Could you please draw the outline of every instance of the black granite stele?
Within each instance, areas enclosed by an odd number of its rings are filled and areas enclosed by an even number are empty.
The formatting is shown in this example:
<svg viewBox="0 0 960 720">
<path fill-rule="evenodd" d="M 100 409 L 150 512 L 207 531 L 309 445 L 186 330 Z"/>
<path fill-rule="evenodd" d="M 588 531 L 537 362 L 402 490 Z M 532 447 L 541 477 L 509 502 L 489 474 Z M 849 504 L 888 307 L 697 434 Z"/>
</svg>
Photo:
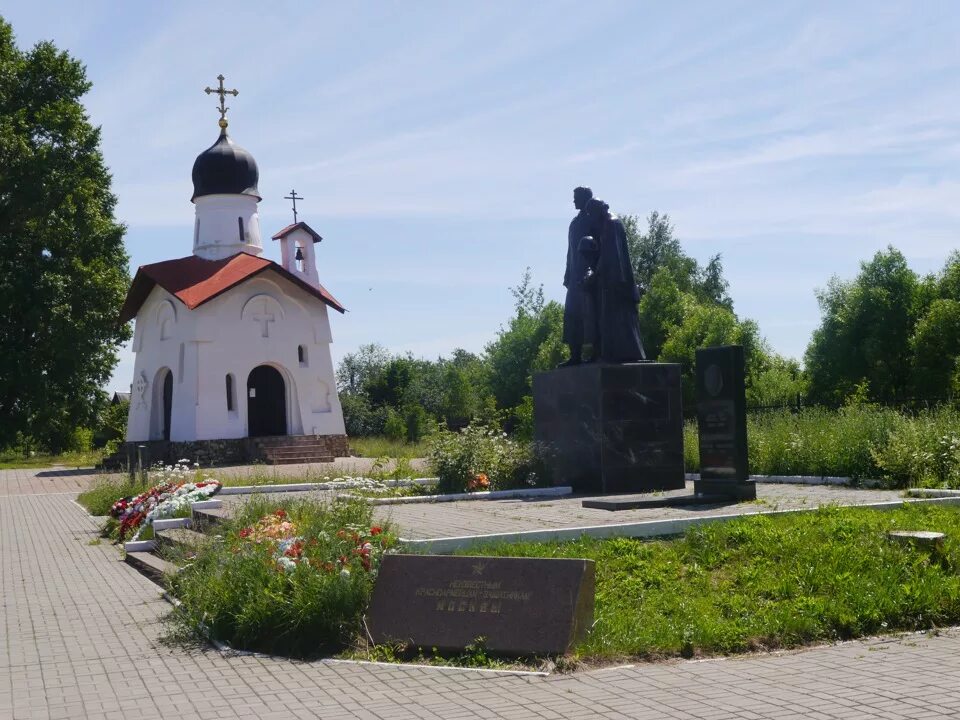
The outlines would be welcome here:
<svg viewBox="0 0 960 720">
<path fill-rule="evenodd" d="M 755 483 L 750 481 L 747 440 L 744 355 L 742 346 L 721 346 L 696 350 L 697 406 L 700 465 L 700 478 L 695 483 L 695 493 L 699 495 L 722 496 L 737 499 L 756 499 Z"/>
<path fill-rule="evenodd" d="M 589 363 L 538 374 L 533 378 L 535 440 L 544 455 L 555 485 L 571 485 L 577 493 L 633 493 L 684 488 L 683 429 L 680 365 L 658 363 L 596 364 Z"/>
<path fill-rule="evenodd" d="M 382 559 L 367 616 L 367 626 L 374 642 L 380 644 L 399 642 L 414 648 L 462 650 L 482 637 L 485 649 L 498 654 L 535 655 L 566 653 L 592 627 L 595 595 L 595 565 L 591 559 L 566 559 L 434 556 L 388 554 Z"/>
</svg>

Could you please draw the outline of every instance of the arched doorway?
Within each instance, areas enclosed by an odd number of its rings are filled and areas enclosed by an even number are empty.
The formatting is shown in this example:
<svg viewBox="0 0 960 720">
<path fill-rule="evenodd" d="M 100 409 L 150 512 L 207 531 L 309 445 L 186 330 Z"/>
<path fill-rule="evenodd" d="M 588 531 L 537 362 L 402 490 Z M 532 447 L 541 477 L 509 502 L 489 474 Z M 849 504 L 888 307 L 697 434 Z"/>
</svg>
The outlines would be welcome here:
<svg viewBox="0 0 960 720">
<path fill-rule="evenodd" d="M 171 431 L 173 386 L 173 375 L 169 368 L 164 367 L 157 371 L 154 380 L 150 427 L 150 439 L 170 441 Z"/>
<path fill-rule="evenodd" d="M 262 365 L 253 369 L 248 376 L 247 385 L 248 435 L 251 437 L 281 435 L 287 435 L 286 406 L 286 389 L 282 374 L 272 366 Z"/>
</svg>

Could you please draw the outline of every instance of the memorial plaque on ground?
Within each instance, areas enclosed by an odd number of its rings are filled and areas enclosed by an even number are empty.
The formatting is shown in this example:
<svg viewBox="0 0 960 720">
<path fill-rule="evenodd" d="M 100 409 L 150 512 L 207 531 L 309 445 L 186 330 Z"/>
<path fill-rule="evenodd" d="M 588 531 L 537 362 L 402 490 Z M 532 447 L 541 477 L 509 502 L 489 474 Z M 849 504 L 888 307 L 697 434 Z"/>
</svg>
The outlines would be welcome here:
<svg viewBox="0 0 960 720">
<path fill-rule="evenodd" d="M 741 499 L 752 499 L 756 497 L 755 484 L 749 480 L 743 346 L 722 346 L 700 349 L 696 351 L 697 406 L 700 464 L 700 479 L 695 482 L 695 493 L 714 496 L 724 496 Z"/>
<path fill-rule="evenodd" d="M 508 655 L 564 654 L 593 624 L 595 584 L 595 568 L 592 560 L 411 555 L 396 554 L 383 557 L 367 617 L 367 625 L 374 642 L 378 644 L 397 642 L 428 649 L 461 650 L 482 637 L 488 651 Z"/>
</svg>

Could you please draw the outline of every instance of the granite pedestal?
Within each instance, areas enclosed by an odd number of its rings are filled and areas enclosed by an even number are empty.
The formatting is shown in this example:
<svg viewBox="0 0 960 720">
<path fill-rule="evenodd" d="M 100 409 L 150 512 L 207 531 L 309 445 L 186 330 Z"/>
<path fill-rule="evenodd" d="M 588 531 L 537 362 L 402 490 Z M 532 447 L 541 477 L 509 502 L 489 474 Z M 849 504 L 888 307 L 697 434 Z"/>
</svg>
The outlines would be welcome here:
<svg viewBox="0 0 960 720">
<path fill-rule="evenodd" d="M 533 377 L 534 416 L 534 437 L 551 472 L 554 484 L 572 486 L 577 493 L 633 493 L 684 488 L 683 437 L 680 366 L 676 364 L 640 363 L 610 365 L 590 363 L 538 374 Z"/>
</svg>

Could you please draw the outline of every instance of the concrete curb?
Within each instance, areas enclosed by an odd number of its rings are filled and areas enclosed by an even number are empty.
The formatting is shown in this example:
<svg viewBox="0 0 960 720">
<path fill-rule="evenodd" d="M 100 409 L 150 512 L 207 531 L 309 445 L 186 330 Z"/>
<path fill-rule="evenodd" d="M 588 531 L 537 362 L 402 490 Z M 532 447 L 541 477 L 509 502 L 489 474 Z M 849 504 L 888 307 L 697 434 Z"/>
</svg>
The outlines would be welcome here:
<svg viewBox="0 0 960 720">
<path fill-rule="evenodd" d="M 525 531 L 429 539 L 398 539 L 404 549 L 433 554 L 449 554 L 458 550 L 491 543 L 540 542 L 575 540 L 585 536 L 595 538 L 623 537 L 642 538 L 673 536 L 682 534 L 690 528 L 717 522 L 723 522 L 756 515 L 773 516 L 807 512 L 814 512 L 824 506 L 779 510 L 743 514 L 731 514 L 607 525 Z M 838 505 L 835 507 L 883 510 L 896 509 L 906 504 L 960 505 L 960 495 L 951 497 L 890 501 L 864 504 Z"/>
</svg>

